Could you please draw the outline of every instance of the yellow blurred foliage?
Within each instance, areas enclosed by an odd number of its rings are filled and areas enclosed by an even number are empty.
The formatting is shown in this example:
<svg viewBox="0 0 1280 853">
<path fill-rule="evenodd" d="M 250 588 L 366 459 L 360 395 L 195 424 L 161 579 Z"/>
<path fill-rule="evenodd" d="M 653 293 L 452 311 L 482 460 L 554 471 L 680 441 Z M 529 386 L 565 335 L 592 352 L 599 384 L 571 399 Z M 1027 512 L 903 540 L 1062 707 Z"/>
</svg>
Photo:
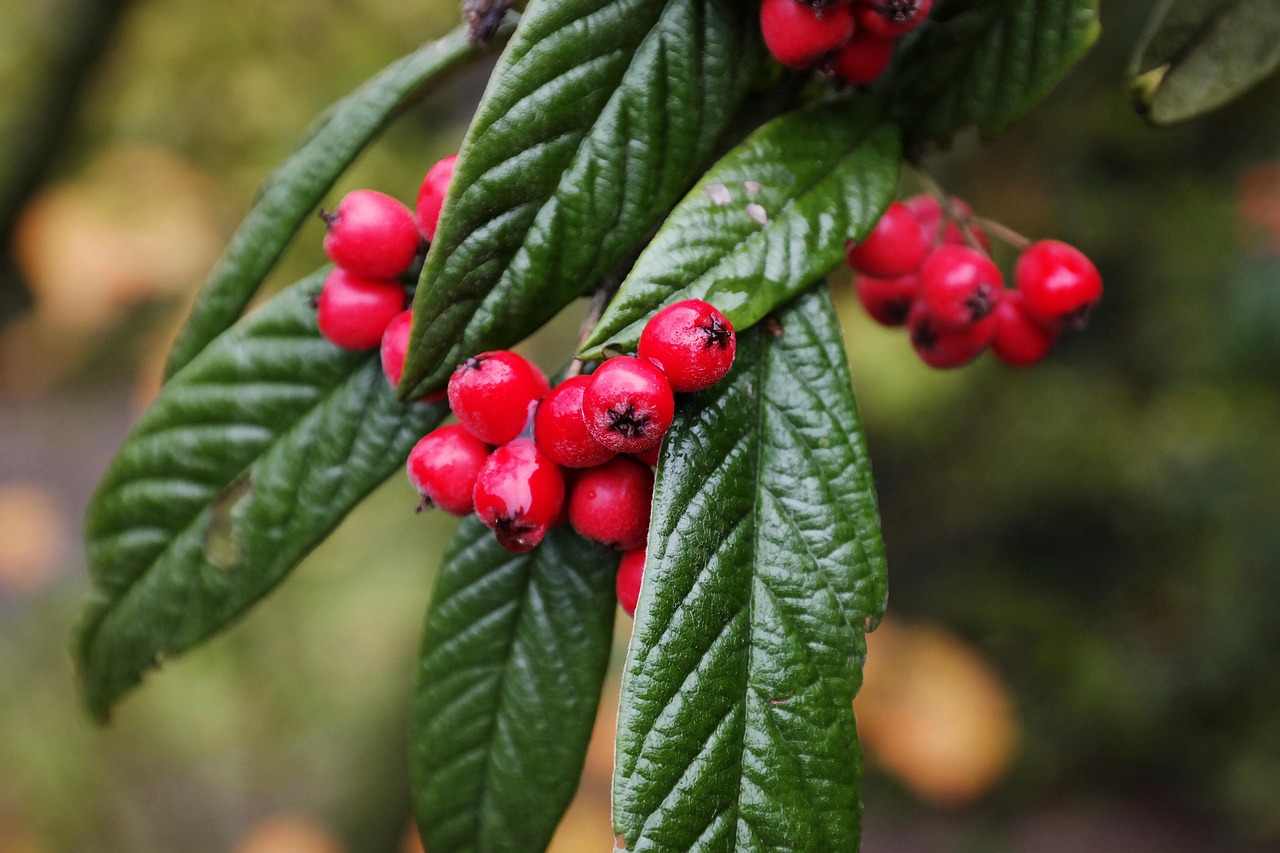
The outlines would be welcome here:
<svg viewBox="0 0 1280 853">
<path fill-rule="evenodd" d="M 56 575 L 61 564 L 68 554 L 70 532 L 65 509 L 55 494 L 47 488 L 36 483 L 10 482 L 0 484 L 0 589 L 21 592 L 35 590 L 45 585 Z"/>
<path fill-rule="evenodd" d="M 315 820 L 299 815 L 277 815 L 255 824 L 235 848 L 235 853 L 343 853 L 343 845 L 330 830 Z"/>
</svg>

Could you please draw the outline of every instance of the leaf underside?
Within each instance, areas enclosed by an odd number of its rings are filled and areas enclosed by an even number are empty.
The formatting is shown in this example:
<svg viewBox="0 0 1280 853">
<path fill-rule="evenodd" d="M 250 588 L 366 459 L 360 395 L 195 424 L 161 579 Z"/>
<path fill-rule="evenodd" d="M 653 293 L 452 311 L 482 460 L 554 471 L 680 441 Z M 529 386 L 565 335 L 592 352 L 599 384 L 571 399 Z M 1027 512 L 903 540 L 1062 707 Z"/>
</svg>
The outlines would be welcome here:
<svg viewBox="0 0 1280 853">
<path fill-rule="evenodd" d="M 851 704 L 861 682 L 865 627 L 877 624 L 885 603 L 885 563 L 868 460 L 833 308 L 824 287 L 802 296 L 769 323 L 742 335 L 734 371 L 715 388 L 687 399 L 665 441 L 657 480 L 645 575 L 623 681 L 614 783 L 614 821 L 620 849 L 631 851 L 855 851 L 860 836 L 860 752 Z"/>
<path fill-rule="evenodd" d="M 137 423 L 112 462 L 90 506 L 87 523 L 87 555 L 94 588 L 78 631 L 77 653 L 82 690 L 91 713 L 105 719 L 113 702 L 164 659 L 185 651 L 220 630 L 278 583 L 364 496 L 402 464 L 413 443 L 447 414 L 444 404 L 400 404 L 384 378 L 376 355 L 343 351 L 319 337 L 310 301 L 318 292 L 325 273 L 320 271 L 286 290 L 217 339 L 165 385 L 159 398 Z"/>
<path fill-rule="evenodd" d="M 473 517 L 461 521 L 437 579 L 424 636 L 412 725 L 412 776 L 416 817 L 427 851 L 537 853 L 544 850 L 577 787 L 608 662 L 615 609 L 616 554 L 581 539 L 566 526 L 553 529 L 538 549 L 523 555 L 507 553 L 483 524 Z"/>
<path fill-rule="evenodd" d="M 517 32 L 498 65 L 460 152 L 436 239 L 426 261 L 415 301 L 413 331 L 401 388 L 402 397 L 412 400 L 438 388 L 461 360 L 480 351 L 511 345 L 531 332 L 624 261 L 701 172 L 739 106 L 759 59 L 759 38 L 749 5 L 733 0 L 532 0 Z"/>
</svg>

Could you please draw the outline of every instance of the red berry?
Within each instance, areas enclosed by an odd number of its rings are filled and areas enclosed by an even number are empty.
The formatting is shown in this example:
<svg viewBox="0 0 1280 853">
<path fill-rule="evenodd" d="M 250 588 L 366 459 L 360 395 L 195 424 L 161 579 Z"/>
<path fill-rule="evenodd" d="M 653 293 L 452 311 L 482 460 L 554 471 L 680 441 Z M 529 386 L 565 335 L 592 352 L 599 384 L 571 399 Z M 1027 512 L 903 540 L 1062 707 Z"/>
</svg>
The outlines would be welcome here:
<svg viewBox="0 0 1280 853">
<path fill-rule="evenodd" d="M 914 273 L 896 278 L 885 279 L 862 275 L 856 275 L 855 286 L 857 295 L 861 303 L 869 315 L 880 324 L 891 327 L 900 326 L 904 324 L 912 304 L 919 295 L 919 274 Z"/>
<path fill-rule="evenodd" d="M 655 477 L 649 467 L 626 456 L 619 456 L 604 464 L 581 472 L 569 497 L 569 520 L 575 531 L 585 538 L 600 542 L 621 550 L 628 550 L 642 546 L 647 538 Z"/>
<path fill-rule="evenodd" d="M 891 39 L 904 35 L 919 26 L 927 18 L 933 0 L 857 0 L 858 6 L 855 11 L 856 24 L 860 32 L 867 32 L 883 39 Z"/>
<path fill-rule="evenodd" d="M 585 389 L 592 382 L 590 377 L 581 375 L 567 379 L 551 390 L 539 405 L 535 418 L 535 439 L 540 449 L 556 463 L 569 468 L 588 468 L 602 464 L 615 456 L 616 452 L 599 444 L 588 431 L 582 413 L 582 401 Z"/>
<path fill-rule="evenodd" d="M 448 399 L 455 416 L 479 439 L 493 445 L 504 444 L 519 436 L 528 424 L 534 405 L 550 391 L 546 378 L 538 368 L 516 353 L 504 350 L 481 353 L 468 359 L 457 367 L 448 382 Z"/>
<path fill-rule="evenodd" d="M 869 83 L 879 77 L 888 67 L 892 59 L 894 44 L 892 39 L 878 36 L 868 30 L 858 28 L 852 38 L 835 56 L 831 63 L 831 71 L 849 84 L 858 85 Z"/>
<path fill-rule="evenodd" d="M 640 452 L 657 444 L 669 428 L 674 417 L 674 399 L 670 384 L 660 370 L 649 362 L 632 357 L 620 356 L 605 361 L 592 375 L 583 397 L 583 416 L 589 432 L 601 444 L 622 453 Z"/>
<path fill-rule="evenodd" d="M 936 368 L 951 368 L 960 366 L 976 358 L 992 343 L 996 330 L 996 318 L 994 314 L 981 321 L 964 328 L 949 328 L 939 323 L 929 312 L 923 301 L 916 301 L 908 315 L 907 326 L 911 341 L 917 353 L 925 363 Z"/>
<path fill-rule="evenodd" d="M 1093 307 L 1102 297 L 1102 281 L 1096 266 L 1081 252 L 1068 244 L 1055 240 L 1045 240 L 1034 243 L 1021 254 L 1015 265 L 1015 280 L 1017 288 L 1023 293 L 1026 311 L 1040 321 L 1058 328 L 1083 328 Z"/>
<path fill-rule="evenodd" d="M 850 39 L 854 31 L 854 17 L 848 2 L 825 3 L 812 5 L 798 0 L 763 0 L 761 7 L 761 28 L 766 46 L 780 63 L 792 68 L 803 69 L 812 66 L 824 55 L 838 48 Z"/>
<path fill-rule="evenodd" d="M 434 506 L 454 515 L 463 516 L 473 512 L 473 493 L 476 480 L 490 453 L 490 448 L 470 434 L 463 426 L 455 424 L 438 428 L 420 439 L 409 454 L 406 467 L 409 480 L 423 498 L 423 507 Z"/>
<path fill-rule="evenodd" d="M 371 278 L 392 279 L 404 272 L 412 264 L 419 247 L 419 236 L 412 214 L 406 206 L 390 196 L 371 190 L 356 190 L 347 194 L 331 213 L 321 213 L 328 227 L 323 244 L 325 254 L 336 265 L 356 275 Z"/>
<path fill-rule="evenodd" d="M 1052 349 L 1056 341 L 1057 333 L 1038 322 L 1025 310 L 1023 293 L 1010 289 L 996 309 L 997 330 L 992 345 L 993 352 L 1002 362 L 1015 367 L 1029 366 L 1042 360 Z"/>
<path fill-rule="evenodd" d="M 674 392 L 690 392 L 703 390 L 713 385 L 725 376 L 732 366 L 736 349 L 736 337 L 732 325 L 720 311 L 705 301 L 692 299 L 674 303 L 657 312 L 645 325 L 638 342 L 638 357 L 653 363 L 664 373 Z"/>
<path fill-rule="evenodd" d="M 352 350 L 372 349 L 379 346 L 388 323 L 404 308 L 405 290 L 399 283 L 359 277 L 337 267 L 326 278 L 317 302 L 317 322 L 319 330 L 326 339 L 340 347 Z"/>
<path fill-rule="evenodd" d="M 499 543 L 509 550 L 518 553 L 528 552 L 540 542 L 560 511 L 564 498 L 564 482 L 559 467 L 540 451 L 532 439 L 518 437 L 500 447 L 491 454 L 478 474 L 473 493 L 475 512 L 482 522 L 495 531 Z"/>
<path fill-rule="evenodd" d="M 412 311 L 407 309 L 398 314 L 387 324 L 382 337 L 380 354 L 383 371 L 388 380 L 393 387 L 398 386 L 401 377 L 412 324 Z"/>
<path fill-rule="evenodd" d="M 428 170 L 421 185 L 416 201 L 414 217 L 416 226 L 423 239 L 429 242 L 434 240 L 443 203 L 453 173 L 457 155 L 453 154 L 440 160 Z"/>
<path fill-rule="evenodd" d="M 642 463 L 651 467 L 657 467 L 662 446 L 661 441 L 652 447 L 645 450 L 629 454 L 633 458 Z"/>
<path fill-rule="evenodd" d="M 942 325 L 956 328 L 969 326 L 991 315 L 1004 293 L 1003 277 L 997 265 L 986 255 L 965 246 L 944 245 L 933 251 L 921 269 L 920 276 L 921 297 L 933 317 Z"/>
<path fill-rule="evenodd" d="M 887 209 L 870 233 L 861 241 L 850 245 L 847 254 L 848 265 L 860 273 L 882 278 L 891 278 L 912 273 L 920 267 L 930 250 L 930 243 L 917 218 L 905 204 L 894 201 Z"/>
<path fill-rule="evenodd" d="M 634 616 L 642 581 L 647 549 L 640 548 L 623 553 L 620 561 L 616 583 L 616 591 L 619 604 L 628 616 Z"/>
<path fill-rule="evenodd" d="M 904 200 L 904 204 L 912 210 L 921 224 L 930 245 L 944 244 L 967 245 L 963 231 L 954 220 L 948 220 L 940 242 L 939 234 L 945 214 L 937 198 L 927 194 L 920 194 Z M 978 244 L 988 253 L 991 249 L 990 241 L 983 228 L 970 222 L 970 230 Z M 960 198 L 952 197 L 949 202 L 959 215 L 965 217 L 972 217 L 973 213 L 972 208 Z"/>
</svg>

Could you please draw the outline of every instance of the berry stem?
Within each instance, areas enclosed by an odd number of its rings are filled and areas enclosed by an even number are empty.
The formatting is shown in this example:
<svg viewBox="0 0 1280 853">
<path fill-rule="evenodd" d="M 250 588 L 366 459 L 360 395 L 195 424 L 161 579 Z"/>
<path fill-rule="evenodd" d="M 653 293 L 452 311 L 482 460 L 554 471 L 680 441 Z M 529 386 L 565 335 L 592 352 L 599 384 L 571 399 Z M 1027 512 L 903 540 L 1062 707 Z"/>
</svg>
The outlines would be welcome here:
<svg viewBox="0 0 1280 853">
<path fill-rule="evenodd" d="M 1031 240 L 1010 228 L 994 220 L 975 216 L 971 220 L 985 231 L 1003 242 L 1020 251 L 1024 250 L 1031 244 Z"/>
<path fill-rule="evenodd" d="M 611 275 L 602 279 L 596 289 L 580 326 L 576 349 L 580 350 L 599 321 L 605 309 L 620 286 L 622 277 Z M 566 371 L 565 379 L 571 378 L 580 374 L 586 363 L 580 358 L 575 356 Z"/>
</svg>

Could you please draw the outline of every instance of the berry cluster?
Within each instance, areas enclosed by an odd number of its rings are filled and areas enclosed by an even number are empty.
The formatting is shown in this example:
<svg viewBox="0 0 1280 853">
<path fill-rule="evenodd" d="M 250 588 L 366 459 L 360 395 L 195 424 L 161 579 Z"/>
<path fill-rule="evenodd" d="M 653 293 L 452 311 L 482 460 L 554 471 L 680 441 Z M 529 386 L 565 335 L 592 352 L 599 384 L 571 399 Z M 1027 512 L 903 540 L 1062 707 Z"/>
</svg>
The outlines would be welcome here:
<svg viewBox="0 0 1280 853">
<path fill-rule="evenodd" d="M 648 528 L 659 443 L 674 419 L 675 393 L 704 390 L 723 378 L 732 366 L 736 345 L 734 330 L 722 313 L 704 301 L 687 299 L 662 309 L 644 326 L 636 357 L 618 356 L 606 360 L 590 375 L 573 375 L 552 388 L 540 369 L 511 351 L 492 351 L 473 356 L 457 366 L 447 385 L 447 397 L 458 424 L 438 428 L 421 439 L 409 454 L 406 473 L 422 498 L 421 509 L 432 505 L 459 516 L 474 512 L 508 550 L 521 554 L 539 545 L 550 527 L 567 522 L 579 535 L 625 552 L 618 580 L 618 597 L 629 614 L 634 612 Z"/>
<path fill-rule="evenodd" d="M 869 83 L 881 75 L 890 64 L 896 39 L 918 27 L 928 15 L 933 0 L 763 0 L 761 8 L 761 28 L 766 46 L 780 63 L 795 69 L 818 68 L 852 85 Z"/>
<path fill-rule="evenodd" d="M 1019 367 L 1037 363 L 1051 351 L 1061 330 L 1081 329 L 1102 294 L 1101 277 L 1093 263 L 1074 247 L 1054 239 L 1019 245 L 1021 252 L 1014 268 L 1014 289 L 1006 289 L 1001 270 L 991 258 L 988 235 L 972 221 L 972 211 L 960 199 L 950 199 L 946 208 L 932 195 L 919 195 L 902 202 L 893 202 L 874 228 L 861 242 L 848 244 L 847 263 L 857 272 L 856 289 L 859 300 L 873 319 L 885 326 L 906 326 L 916 352 L 930 367 L 953 368 L 971 361 L 989 347 L 1002 362 Z"/>
</svg>

